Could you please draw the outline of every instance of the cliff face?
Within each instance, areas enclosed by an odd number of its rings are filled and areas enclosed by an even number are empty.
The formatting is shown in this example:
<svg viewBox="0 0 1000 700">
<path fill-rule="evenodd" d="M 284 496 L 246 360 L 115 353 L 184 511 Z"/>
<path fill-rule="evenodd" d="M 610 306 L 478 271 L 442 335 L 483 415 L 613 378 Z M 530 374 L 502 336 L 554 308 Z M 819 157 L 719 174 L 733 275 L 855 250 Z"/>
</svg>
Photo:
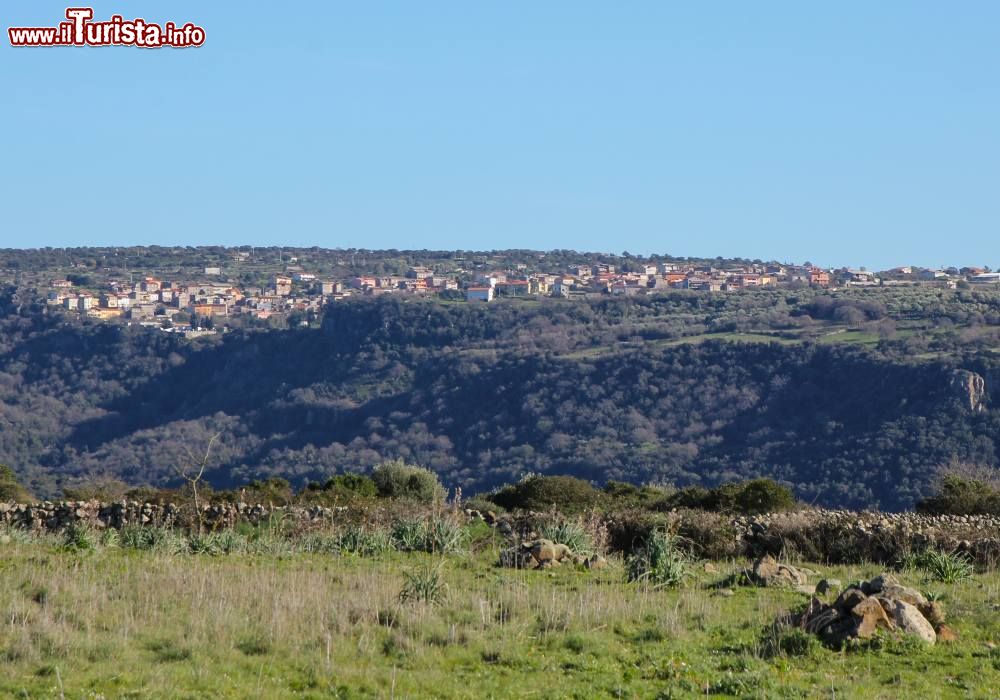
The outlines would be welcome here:
<svg viewBox="0 0 1000 700">
<path fill-rule="evenodd" d="M 985 412 L 988 395 L 986 381 L 983 376 L 967 370 L 957 369 L 952 374 L 949 385 L 964 405 L 968 406 L 969 410 L 976 413 Z"/>
</svg>

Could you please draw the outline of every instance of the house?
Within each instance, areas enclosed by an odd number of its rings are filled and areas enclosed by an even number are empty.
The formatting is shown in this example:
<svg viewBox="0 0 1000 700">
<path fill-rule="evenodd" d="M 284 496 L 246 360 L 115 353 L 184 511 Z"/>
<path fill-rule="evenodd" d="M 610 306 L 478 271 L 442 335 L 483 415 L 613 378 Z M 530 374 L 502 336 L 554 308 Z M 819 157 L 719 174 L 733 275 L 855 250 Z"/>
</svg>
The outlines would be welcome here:
<svg viewBox="0 0 1000 700">
<path fill-rule="evenodd" d="M 414 266 L 409 268 L 405 276 L 410 279 L 426 279 L 433 276 L 433 271 L 426 267 L 420 266 Z"/>
<path fill-rule="evenodd" d="M 273 284 L 276 294 L 280 296 L 286 296 L 291 294 L 291 289 L 292 279 L 286 276 L 276 275 L 273 279 Z"/>
<path fill-rule="evenodd" d="M 830 274 L 824 270 L 814 269 L 809 270 L 809 281 L 810 285 L 820 287 L 830 287 Z"/>
<path fill-rule="evenodd" d="M 494 288 L 491 286 L 480 286 L 476 287 L 470 287 L 466 289 L 466 301 L 483 301 L 488 302 L 493 300 L 494 296 Z"/>
<path fill-rule="evenodd" d="M 204 267 L 204 275 L 215 275 L 217 276 L 222 274 L 221 267 L 215 266 L 209 267 Z"/>
<path fill-rule="evenodd" d="M 991 272 L 989 273 L 984 273 L 973 276 L 969 280 L 970 284 L 983 285 L 995 285 L 1000 284 L 1000 272 Z"/>
<path fill-rule="evenodd" d="M 495 289 L 498 294 L 503 296 L 520 297 L 528 296 L 530 293 L 530 283 L 526 280 L 509 280 L 496 285 Z"/>
</svg>

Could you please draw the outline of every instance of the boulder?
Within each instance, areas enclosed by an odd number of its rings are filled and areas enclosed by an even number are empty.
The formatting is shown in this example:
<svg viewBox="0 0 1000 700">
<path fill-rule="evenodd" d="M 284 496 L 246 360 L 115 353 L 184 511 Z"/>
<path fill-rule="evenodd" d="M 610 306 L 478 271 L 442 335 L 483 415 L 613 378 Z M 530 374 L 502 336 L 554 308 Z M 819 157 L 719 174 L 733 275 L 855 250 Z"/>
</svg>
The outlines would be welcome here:
<svg viewBox="0 0 1000 700">
<path fill-rule="evenodd" d="M 885 584 L 877 593 L 878 597 L 893 600 L 901 600 L 909 604 L 917 607 L 926 605 L 927 601 L 923 595 L 915 589 L 898 584 Z"/>
<path fill-rule="evenodd" d="M 779 562 L 769 555 L 765 555 L 754 563 L 751 575 L 753 582 L 760 586 L 771 587 L 794 587 L 803 585 L 807 583 L 806 575 L 794 567 Z"/>
<path fill-rule="evenodd" d="M 554 557 L 555 560 L 560 562 L 564 560 L 569 559 L 572 553 L 570 549 L 567 545 L 557 543 L 553 545 Z"/>
<path fill-rule="evenodd" d="M 600 570 L 606 568 L 608 564 L 607 560 L 603 556 L 596 554 L 588 558 L 585 563 L 586 568 L 592 570 Z"/>
<path fill-rule="evenodd" d="M 921 613 L 931 624 L 934 628 L 940 632 L 940 628 L 944 626 L 945 620 L 945 614 L 943 608 L 937 601 L 925 603 L 917 606 Z"/>
<path fill-rule="evenodd" d="M 921 613 L 918 608 L 902 600 L 883 599 L 879 601 L 885 607 L 888 602 L 887 611 L 898 629 L 906 634 L 915 636 L 930 644 L 934 644 L 937 636 L 933 627 Z"/>
<path fill-rule="evenodd" d="M 556 559 L 556 551 L 555 544 L 550 540 L 544 539 L 540 539 L 530 543 L 530 552 L 534 559 L 540 564 L 544 564 L 552 561 Z"/>
<path fill-rule="evenodd" d="M 866 598 L 853 607 L 850 613 L 856 624 L 855 636 L 865 639 L 872 637 L 880 628 L 889 631 L 894 630 L 894 625 L 877 599 L 871 598 Z"/>
<path fill-rule="evenodd" d="M 858 588 L 850 588 L 839 595 L 833 606 L 846 613 L 853 609 L 857 605 L 868 597 Z"/>
</svg>

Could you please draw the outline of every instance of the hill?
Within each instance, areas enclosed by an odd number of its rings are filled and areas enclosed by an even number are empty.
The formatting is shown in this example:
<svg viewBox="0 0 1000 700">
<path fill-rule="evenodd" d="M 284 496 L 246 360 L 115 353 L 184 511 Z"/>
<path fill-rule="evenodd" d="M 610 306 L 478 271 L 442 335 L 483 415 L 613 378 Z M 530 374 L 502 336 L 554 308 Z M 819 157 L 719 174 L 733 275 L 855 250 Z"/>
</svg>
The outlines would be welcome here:
<svg viewBox="0 0 1000 700">
<path fill-rule="evenodd" d="M 1000 435 L 1000 413 L 988 399 L 1000 378 L 1000 357 L 981 344 L 952 345 L 954 325 L 939 322 L 950 314 L 993 313 L 993 297 L 950 297 L 916 315 L 912 303 L 892 296 L 822 296 L 806 290 L 795 295 L 765 293 L 726 298 L 693 294 L 667 294 L 646 299 L 476 305 L 384 300 L 332 304 L 320 329 L 230 333 L 192 343 L 159 331 L 59 322 L 6 296 L 0 338 L 0 455 L 38 494 L 55 496 L 65 484 L 112 478 L 135 484 L 172 485 L 187 449 L 203 447 L 211 434 L 222 433 L 208 479 L 220 488 L 275 474 L 298 484 L 400 457 L 438 471 L 445 483 L 473 493 L 532 472 L 573 474 L 587 479 L 710 484 L 762 475 L 790 484 L 801 499 L 827 506 L 906 508 L 928 492 L 939 467 L 953 459 L 995 465 Z M 867 325 L 837 326 L 836 309 L 847 304 L 865 316 Z M 878 338 L 877 323 L 915 324 L 905 336 Z M 980 376 L 987 392 L 971 403 L 963 376 Z M 875 339 L 853 343 L 860 333 Z"/>
</svg>

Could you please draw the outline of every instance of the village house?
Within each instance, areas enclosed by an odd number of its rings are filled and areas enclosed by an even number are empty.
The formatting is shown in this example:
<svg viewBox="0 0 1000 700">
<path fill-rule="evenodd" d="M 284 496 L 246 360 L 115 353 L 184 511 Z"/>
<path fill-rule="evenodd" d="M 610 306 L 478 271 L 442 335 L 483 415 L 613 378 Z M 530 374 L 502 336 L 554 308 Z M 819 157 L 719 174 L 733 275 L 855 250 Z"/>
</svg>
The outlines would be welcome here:
<svg viewBox="0 0 1000 700">
<path fill-rule="evenodd" d="M 470 287 L 466 289 L 466 300 L 470 302 L 475 301 L 480 301 L 489 302 L 493 300 L 494 296 L 494 287 L 490 286 L 480 286 L 476 287 Z"/>
</svg>

